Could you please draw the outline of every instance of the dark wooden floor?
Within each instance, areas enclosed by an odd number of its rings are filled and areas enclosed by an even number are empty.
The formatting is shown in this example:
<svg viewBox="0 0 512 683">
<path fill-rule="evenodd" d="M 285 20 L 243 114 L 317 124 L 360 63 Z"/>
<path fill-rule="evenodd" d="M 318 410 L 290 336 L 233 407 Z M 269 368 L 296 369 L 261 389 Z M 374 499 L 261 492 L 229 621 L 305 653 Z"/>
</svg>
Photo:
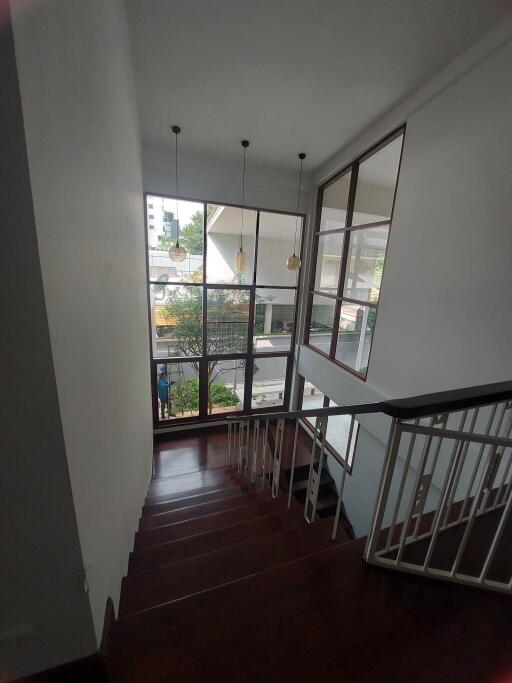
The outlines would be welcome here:
<svg viewBox="0 0 512 683">
<path fill-rule="evenodd" d="M 274 502 L 267 492 L 249 486 L 238 473 L 227 470 L 225 433 L 178 435 L 157 444 L 155 464 L 157 475 L 150 487 L 127 577 L 123 581 L 119 618 L 112 630 L 108 661 L 113 681 L 126 683 L 201 682 L 246 683 L 298 681 L 311 682 L 358 681 L 494 683 L 512 682 L 512 602 L 507 596 L 368 566 L 362 559 L 364 540 L 351 541 L 343 528 L 335 545 L 329 541 L 330 518 L 306 525 L 298 503 L 288 512 L 283 495 Z M 309 462 L 310 444 L 301 439 L 299 453 Z M 287 430 L 285 452 L 289 453 L 292 433 Z"/>
</svg>

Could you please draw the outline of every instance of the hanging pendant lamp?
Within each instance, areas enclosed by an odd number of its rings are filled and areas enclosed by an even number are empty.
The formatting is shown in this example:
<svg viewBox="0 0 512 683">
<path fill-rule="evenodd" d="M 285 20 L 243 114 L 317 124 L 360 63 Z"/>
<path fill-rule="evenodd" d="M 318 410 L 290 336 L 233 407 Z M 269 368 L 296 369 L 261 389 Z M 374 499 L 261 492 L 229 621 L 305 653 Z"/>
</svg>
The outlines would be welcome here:
<svg viewBox="0 0 512 683">
<path fill-rule="evenodd" d="M 301 187 L 303 166 L 303 162 L 306 157 L 306 153 L 299 153 L 298 157 L 300 161 L 300 167 L 298 189 L 298 193 L 296 217 L 296 221 L 293 254 L 288 257 L 286 264 L 288 270 L 298 270 L 301 265 L 301 259 L 296 255 L 299 214 L 301 191 Z"/>
<path fill-rule="evenodd" d="M 180 227 L 179 222 L 179 190 L 178 167 L 178 136 L 181 132 L 181 127 L 174 125 L 172 128 L 172 132 L 175 136 L 175 168 L 176 190 L 176 199 L 177 203 L 176 216 L 176 226 L 177 230 L 176 237 L 176 244 L 170 248 L 168 254 L 171 259 L 176 262 L 183 262 L 187 255 L 187 250 L 179 242 Z"/>
<path fill-rule="evenodd" d="M 250 143 L 248 140 L 242 140 L 241 145 L 243 149 L 243 159 L 242 182 L 242 203 L 241 224 L 239 248 L 235 253 L 235 268 L 238 274 L 240 274 L 245 271 L 246 265 L 246 253 L 243 249 L 243 237 L 244 219 L 245 197 L 245 181 L 246 159 L 246 151 Z"/>
</svg>

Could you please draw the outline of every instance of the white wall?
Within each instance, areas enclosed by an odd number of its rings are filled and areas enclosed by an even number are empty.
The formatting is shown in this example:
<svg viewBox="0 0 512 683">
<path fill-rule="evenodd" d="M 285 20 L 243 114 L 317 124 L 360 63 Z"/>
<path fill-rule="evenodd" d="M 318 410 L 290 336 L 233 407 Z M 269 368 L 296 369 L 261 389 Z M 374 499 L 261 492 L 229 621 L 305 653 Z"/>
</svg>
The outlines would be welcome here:
<svg viewBox="0 0 512 683">
<path fill-rule="evenodd" d="M 183 140 L 183 150 L 180 154 L 180 196 L 188 198 L 223 203 L 242 204 L 242 185 L 241 180 L 242 170 L 241 161 L 234 161 L 204 157 L 186 152 Z M 246 185 L 246 206 L 296 212 L 297 200 L 298 166 L 297 172 L 283 171 L 254 165 L 250 162 L 250 147 L 247 156 Z M 144 191 L 175 196 L 174 144 L 169 139 L 169 148 L 159 149 L 146 145 L 142 147 Z M 311 182 L 311 175 L 308 171 L 306 160 L 301 205 L 301 211 L 306 211 L 308 207 L 308 192 Z M 182 138 L 187 134 L 183 127 Z"/>
<path fill-rule="evenodd" d="M 400 397 L 509 379 L 512 375 L 510 299 L 510 254 L 512 250 L 512 212 L 510 134 L 512 47 L 509 31 L 507 43 L 503 44 L 503 34 L 488 56 L 446 88 L 408 114 L 402 165 L 367 379 L 366 384 L 305 348 L 300 350 L 299 371 L 339 404 L 378 400 L 384 397 Z M 367 471 L 382 459 L 386 428 L 381 419 L 365 418 L 361 422 L 378 441 L 362 437 L 356 451 L 354 470 Z M 347 148 L 346 155 L 337 159 L 340 168 L 389 130 L 403 123 L 404 107 L 400 108 Z M 366 478 L 352 497 L 357 509 L 347 510 L 359 519 L 367 516 L 370 500 L 366 494 Z M 318 174 L 324 180 L 326 168 Z"/>
<path fill-rule="evenodd" d="M 0 173 L 0 304 L 2 315 L 0 330 L 0 494 L 1 500 L 0 527 L 0 680 L 10 680 L 92 653 L 96 647 L 89 602 L 84 589 L 84 573 L 61 423 L 39 259 L 20 97 L 7 1 L 0 0 L 0 81 L 3 87 L 0 102 L 1 139 Z"/>
<path fill-rule="evenodd" d="M 129 59 L 126 21 L 121 0 L 54 0 L 15 7 L 15 39 L 44 287 L 63 429 L 84 564 L 86 568 L 96 635 L 100 637 L 106 597 L 110 595 L 117 599 L 151 470 L 152 428 L 149 375 L 142 190 L 138 125 Z"/>
</svg>

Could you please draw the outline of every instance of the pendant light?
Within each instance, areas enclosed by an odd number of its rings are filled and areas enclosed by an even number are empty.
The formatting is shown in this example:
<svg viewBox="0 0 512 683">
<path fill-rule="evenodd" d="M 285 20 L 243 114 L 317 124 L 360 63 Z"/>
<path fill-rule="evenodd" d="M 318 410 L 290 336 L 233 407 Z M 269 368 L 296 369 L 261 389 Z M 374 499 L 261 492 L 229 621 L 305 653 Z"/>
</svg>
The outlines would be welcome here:
<svg viewBox="0 0 512 683">
<path fill-rule="evenodd" d="M 179 190 L 178 167 L 178 136 L 181 132 L 181 127 L 174 125 L 172 128 L 172 132 L 175 136 L 175 168 L 176 190 L 176 199 L 177 203 L 176 214 L 176 226 L 177 230 L 176 237 L 176 244 L 170 248 L 168 254 L 171 259 L 176 262 L 183 262 L 187 255 L 187 251 L 179 242 L 180 227 L 179 222 Z"/>
<path fill-rule="evenodd" d="M 242 140 L 241 145 L 243 149 L 243 159 L 242 182 L 242 207 L 241 220 L 240 241 L 239 248 L 235 253 L 235 268 L 238 274 L 241 274 L 246 269 L 246 254 L 243 249 L 243 237 L 244 219 L 245 197 L 245 181 L 246 159 L 246 151 L 250 143 L 248 140 Z"/>
<path fill-rule="evenodd" d="M 306 153 L 299 153 L 298 157 L 300 161 L 300 167 L 298 189 L 298 193 L 296 217 L 296 221 L 293 254 L 288 257 L 286 264 L 288 270 L 298 270 L 301 265 L 301 259 L 296 254 L 299 214 L 301 191 L 301 187 L 303 166 L 303 162 L 306 157 Z"/>
</svg>

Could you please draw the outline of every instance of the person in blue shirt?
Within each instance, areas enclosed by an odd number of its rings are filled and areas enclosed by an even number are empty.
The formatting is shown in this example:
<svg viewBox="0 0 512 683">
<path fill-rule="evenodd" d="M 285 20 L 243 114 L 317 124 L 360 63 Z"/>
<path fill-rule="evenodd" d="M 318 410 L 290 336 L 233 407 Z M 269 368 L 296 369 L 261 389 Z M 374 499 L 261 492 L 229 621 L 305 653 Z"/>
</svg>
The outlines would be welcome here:
<svg viewBox="0 0 512 683">
<path fill-rule="evenodd" d="M 169 381 L 165 369 L 160 372 L 159 378 L 157 384 L 159 403 L 160 401 L 161 419 L 165 419 L 165 411 L 167 410 L 168 417 L 172 417 L 169 408 L 169 400 L 170 402 L 169 389 L 174 383 L 173 381 Z"/>
</svg>

